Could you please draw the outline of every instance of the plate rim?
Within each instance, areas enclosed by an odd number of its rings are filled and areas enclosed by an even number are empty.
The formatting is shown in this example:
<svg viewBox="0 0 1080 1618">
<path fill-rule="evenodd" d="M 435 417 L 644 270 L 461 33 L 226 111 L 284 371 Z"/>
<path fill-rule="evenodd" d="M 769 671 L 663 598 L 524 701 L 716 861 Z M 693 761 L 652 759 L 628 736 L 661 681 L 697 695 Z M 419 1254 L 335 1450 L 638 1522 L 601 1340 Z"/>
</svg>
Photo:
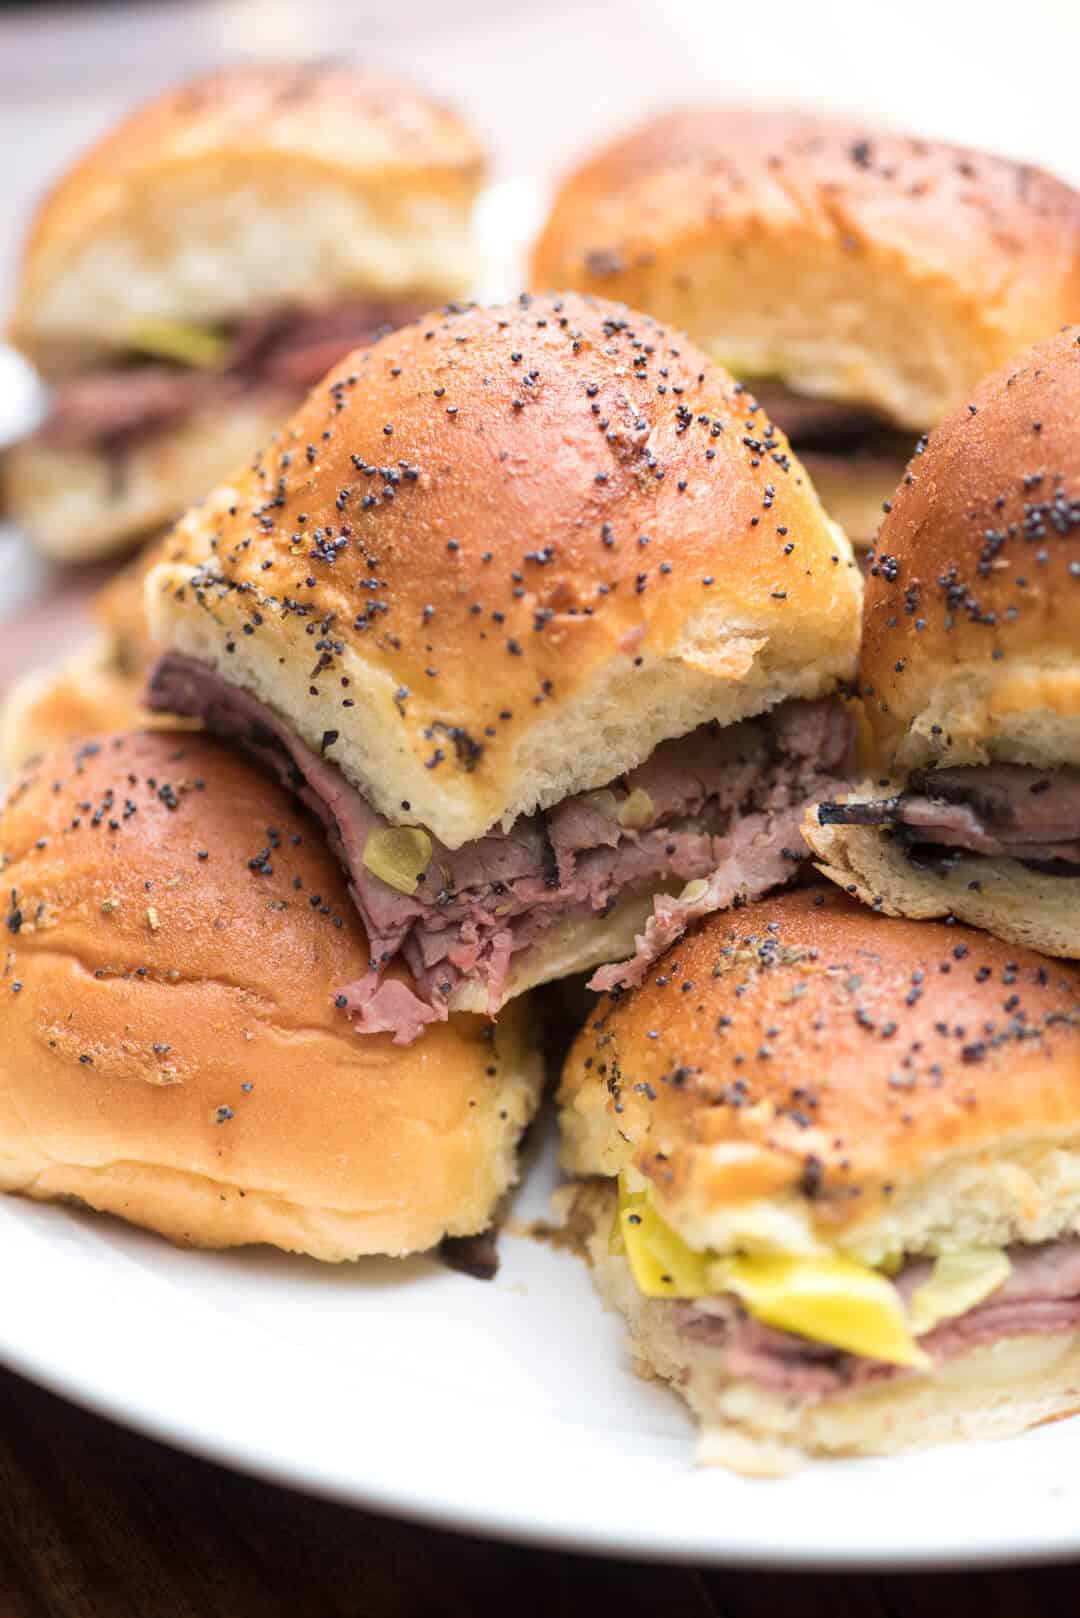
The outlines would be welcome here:
<svg viewBox="0 0 1080 1618">
<path fill-rule="evenodd" d="M 53 1272 L 42 1289 L 42 1265 L 11 1265 L 12 1244 L 8 1241 L 9 1306 L 0 1320 L 0 1363 L 71 1402 L 167 1445 L 274 1484 L 362 1509 L 477 1537 L 624 1560 L 814 1572 L 911 1572 L 1062 1561 L 1080 1552 L 1080 1511 L 1071 1533 L 1018 1518 L 1020 1526 L 962 1541 L 948 1535 L 853 1539 L 847 1543 L 740 1545 L 738 1513 L 720 1533 L 706 1540 L 696 1528 L 679 1534 L 666 1517 L 659 1532 L 635 1519 L 620 1528 L 614 1520 L 572 1519 L 560 1503 L 539 1519 L 514 1501 L 529 1494 L 488 1483 L 454 1498 L 445 1488 L 425 1491 L 423 1466 L 416 1466 L 409 1482 L 379 1468 L 380 1449 L 376 1445 L 368 1471 L 343 1475 L 332 1460 L 311 1451 L 283 1454 L 241 1421 L 214 1425 L 222 1410 L 207 1380 L 206 1345 L 187 1358 L 203 1380 L 184 1389 L 181 1397 L 147 1400 L 143 1389 L 125 1398 L 112 1375 L 97 1375 L 55 1328 L 65 1301 L 93 1295 L 93 1275 L 105 1267 L 137 1273 L 140 1286 L 124 1300 L 126 1328 L 142 1291 L 171 1300 L 161 1312 L 146 1310 L 139 1334 L 126 1333 L 120 1363 L 152 1363 L 155 1334 L 181 1312 L 176 1279 L 140 1263 L 110 1242 L 98 1243 L 97 1261 L 84 1265 L 87 1250 L 77 1238 L 58 1247 L 34 1225 L 73 1218 L 70 1210 L 6 1198 L 0 1199 L 0 1227 L 19 1225 L 33 1248 L 48 1250 Z M 192 1338 L 209 1317 L 222 1323 L 220 1341 L 270 1345 L 270 1370 L 301 1368 L 311 1354 L 254 1321 L 233 1317 L 206 1296 L 198 1297 Z M 662 1475 L 666 1465 L 677 1488 L 704 1474 L 694 1469 L 689 1445 L 671 1436 L 642 1435 L 642 1467 Z M 544 1425 L 577 1438 L 565 1459 L 580 1461 L 588 1424 L 571 1417 Z M 81 1319 L 79 1345 L 93 1341 L 115 1349 L 105 1310 L 93 1326 Z M 206 1419 L 193 1420 L 188 1407 L 200 1387 L 207 1393 Z M 767 1480 L 739 1480 L 739 1486 L 757 1492 L 773 1487 Z M 361 1422 L 371 1412 L 361 1396 L 349 1410 Z M 359 1388 L 360 1365 L 340 1386 L 343 1392 Z M 88 1235 L 102 1216 L 76 1215 Z M 420 1384 L 419 1409 L 435 1397 L 428 1384 Z M 457 1412 L 445 1431 L 461 1434 Z M 763 1519 L 768 1517 L 768 1494 L 760 1492 Z M 518 1429 L 523 1447 L 529 1444 L 529 1429 Z M 129 1228 L 109 1220 L 126 1236 Z"/>
</svg>

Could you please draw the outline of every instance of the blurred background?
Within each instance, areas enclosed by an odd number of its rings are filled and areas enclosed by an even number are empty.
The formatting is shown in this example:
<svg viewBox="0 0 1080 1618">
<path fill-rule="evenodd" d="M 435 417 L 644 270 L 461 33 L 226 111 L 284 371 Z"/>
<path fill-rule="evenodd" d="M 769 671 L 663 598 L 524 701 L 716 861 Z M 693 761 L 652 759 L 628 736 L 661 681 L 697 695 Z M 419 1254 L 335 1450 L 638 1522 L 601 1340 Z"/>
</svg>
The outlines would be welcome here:
<svg viewBox="0 0 1080 1618">
<path fill-rule="evenodd" d="M 758 7 L 729 0 L 544 0 L 540 5 L 494 0 L 214 0 L 162 0 L 136 4 L 0 4 L 0 150 L 6 155 L 0 199 L 0 299 L 6 298 L 28 213 L 46 185 L 129 106 L 205 69 L 237 61 L 341 57 L 404 71 L 457 105 L 491 145 L 497 197 L 505 208 L 486 279 L 493 294 L 509 290 L 514 248 L 536 221 L 545 185 L 591 144 L 666 102 L 705 95 L 800 102 L 840 110 L 1035 161 L 1080 182 L 1080 156 L 1074 71 L 1080 48 L 1080 5 L 1071 0 L 840 0 L 772 0 Z"/>
</svg>

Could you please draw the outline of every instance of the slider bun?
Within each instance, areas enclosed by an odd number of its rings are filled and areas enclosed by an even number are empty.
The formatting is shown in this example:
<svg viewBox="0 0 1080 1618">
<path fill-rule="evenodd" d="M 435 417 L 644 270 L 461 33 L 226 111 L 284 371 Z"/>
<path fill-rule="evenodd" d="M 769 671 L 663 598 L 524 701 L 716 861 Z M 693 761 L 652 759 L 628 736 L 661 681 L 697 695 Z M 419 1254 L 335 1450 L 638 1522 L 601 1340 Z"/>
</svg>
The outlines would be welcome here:
<svg viewBox="0 0 1080 1618">
<path fill-rule="evenodd" d="M 86 153 L 45 198 L 25 244 L 12 327 L 13 340 L 50 374 L 130 344 L 132 326 L 144 317 L 212 325 L 236 321 L 261 305 L 289 302 L 312 306 L 346 296 L 454 295 L 473 278 L 468 216 L 484 172 L 484 155 L 474 136 L 457 116 L 409 83 L 376 71 L 335 64 L 267 64 L 231 67 L 181 86 L 139 108 Z"/>
<path fill-rule="evenodd" d="M 889 134 L 787 108 L 711 105 L 678 107 L 623 135 L 567 177 L 533 253 L 532 282 L 536 287 L 566 286 L 623 300 L 683 328 L 739 376 L 777 377 L 804 394 L 868 404 L 898 424 L 919 430 L 933 423 L 989 369 L 1080 312 L 1080 198 L 1068 186 L 1036 169 L 932 141 Z"/>
<path fill-rule="evenodd" d="M 47 555 L 63 562 L 90 562 L 129 547 L 142 536 L 169 523 L 233 467 L 251 457 L 281 423 L 296 401 L 293 395 L 261 390 L 199 411 L 167 429 L 136 438 L 116 451 L 53 448 L 32 437 L 6 451 L 0 463 L 0 478 L 9 516 L 34 537 L 35 546 Z"/>
<path fill-rule="evenodd" d="M 1080 765 L 1080 342 L 1080 327 L 1069 327 L 985 379 L 931 436 L 923 454 L 914 457 L 880 530 L 867 591 L 860 681 L 883 765 L 901 775 L 917 766 L 1007 761 L 1045 766 Z"/>
<path fill-rule="evenodd" d="M 74 652 L 44 668 L 31 670 L 13 683 L 0 706 L 0 766 L 11 773 L 43 751 L 72 738 L 160 724 L 161 719 L 142 708 L 142 696 L 152 655 L 143 608 L 145 574 L 157 558 L 161 541 L 151 541 L 137 558 L 118 570 L 88 603 L 91 617 L 99 627 Z M 168 719 L 168 726 L 184 728 L 182 721 Z"/>
<path fill-rule="evenodd" d="M 68 656 L 45 668 L 33 670 L 16 681 L 5 696 L 0 710 L 0 761 L 7 772 L 14 772 L 42 752 L 72 738 L 156 722 L 140 705 L 146 679 L 122 666 L 117 659 L 115 642 L 107 632 L 99 630 Z"/>
<path fill-rule="evenodd" d="M 1007 1339 L 959 1354 L 927 1372 L 814 1402 L 793 1400 L 785 1394 L 724 1376 L 724 1351 L 689 1339 L 676 1329 L 670 1300 L 646 1298 L 635 1285 L 625 1258 L 608 1250 L 615 1198 L 613 1188 L 586 1187 L 592 1234 L 586 1245 L 597 1287 L 609 1305 L 627 1318 L 632 1353 L 643 1374 L 673 1381 L 702 1424 L 697 1453 L 700 1463 L 723 1465 L 749 1475 L 772 1476 L 792 1471 L 815 1455 L 891 1454 L 948 1442 L 1001 1439 L 1080 1410 L 1080 1335 L 1075 1332 Z"/>
<path fill-rule="evenodd" d="M 923 920 L 951 916 L 974 927 L 983 928 L 1008 942 L 1040 950 L 1051 956 L 1080 960 L 1080 876 L 1047 875 L 1010 858 L 975 855 L 917 863 L 884 829 L 872 826 L 819 825 L 815 806 L 808 812 L 801 829 L 822 873 L 884 914 Z M 845 797 L 850 801 L 877 799 L 901 788 L 899 782 L 880 787 L 876 781 Z"/>
<path fill-rule="evenodd" d="M 568 1059 L 560 1092 L 565 1166 L 573 1175 L 613 1175 L 630 1166 L 647 1179 L 663 1216 L 695 1247 L 814 1253 L 836 1246 L 873 1264 L 895 1254 L 1046 1240 L 1080 1225 L 1080 970 L 967 928 L 882 918 L 833 887 L 797 891 L 707 920 L 658 962 L 643 988 L 621 1000 L 604 1002 L 579 1037 Z"/>
<path fill-rule="evenodd" d="M 515 1178 L 515 1144 L 538 1099 L 541 1075 L 523 1001 L 507 1009 L 496 1028 L 477 1017 L 452 1018 L 404 1050 L 383 1036 L 358 1037 L 334 1002 L 335 990 L 366 970 L 369 947 L 323 835 L 276 786 L 205 737 L 159 732 L 122 736 L 54 755 L 15 784 L 0 822 L 7 926 L 6 960 L 0 980 L 0 1187 L 41 1199 L 74 1198 L 185 1243 L 214 1247 L 262 1242 L 332 1260 L 429 1248 L 445 1234 L 475 1233 L 489 1224 L 497 1198 Z"/>
<path fill-rule="evenodd" d="M 209 663 L 268 703 L 313 747 L 324 751 L 390 821 L 424 824 L 455 848 L 497 824 L 606 782 L 645 759 L 660 742 L 714 718 L 728 724 L 792 697 L 819 697 L 854 670 L 862 585 L 847 542 L 828 521 L 801 466 L 747 394 L 683 338 L 621 307 L 571 296 L 436 313 L 351 356 L 317 388 L 268 450 L 187 516 L 175 532 L 174 560 L 151 573 L 146 590 L 152 632 L 163 645 Z"/>
</svg>

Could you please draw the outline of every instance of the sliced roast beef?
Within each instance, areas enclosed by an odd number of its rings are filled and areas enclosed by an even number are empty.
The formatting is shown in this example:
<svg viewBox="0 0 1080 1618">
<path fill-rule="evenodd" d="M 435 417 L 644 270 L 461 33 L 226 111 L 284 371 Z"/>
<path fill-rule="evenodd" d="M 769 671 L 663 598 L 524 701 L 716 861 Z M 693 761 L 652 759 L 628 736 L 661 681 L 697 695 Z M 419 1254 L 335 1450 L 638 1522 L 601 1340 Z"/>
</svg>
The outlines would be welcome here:
<svg viewBox="0 0 1080 1618">
<path fill-rule="evenodd" d="M 839 456 L 882 457 L 903 467 L 911 456 L 915 434 L 897 430 L 882 414 L 858 402 L 827 399 L 799 393 L 782 383 L 768 381 L 751 384 L 751 391 L 771 419 L 784 430 L 793 446 L 799 451 L 834 453 Z"/>
<path fill-rule="evenodd" d="M 723 1352 L 725 1374 L 799 1400 L 818 1399 L 913 1374 L 907 1369 L 838 1350 L 750 1319 L 731 1296 L 671 1304 L 677 1329 L 687 1340 L 704 1343 Z M 938 1364 L 972 1349 L 1013 1338 L 1080 1330 L 1080 1237 L 1068 1236 L 1050 1242 L 1007 1249 L 1012 1269 L 1002 1286 L 964 1314 L 943 1322 L 918 1339 L 921 1348 Z M 927 1259 L 907 1263 L 895 1282 L 905 1301 L 930 1277 L 932 1265 Z"/>
<path fill-rule="evenodd" d="M 199 410 L 208 400 L 235 395 L 241 388 L 235 376 L 149 363 L 128 368 L 80 374 L 58 384 L 52 392 L 48 415 L 35 436 L 41 442 L 58 449 L 79 449 L 105 443 L 117 443 L 170 426 Z"/>
<path fill-rule="evenodd" d="M 555 921 L 605 915 L 623 893 L 702 882 L 682 901 L 659 895 L 634 961 L 603 980 L 607 986 L 632 980 L 692 919 L 742 896 L 753 897 L 792 878 L 806 852 L 797 829 L 807 804 L 840 784 L 851 749 L 851 720 L 836 702 L 789 703 L 758 719 L 723 728 L 707 725 L 688 736 L 662 744 L 644 764 L 599 792 L 585 792 L 453 851 L 432 838 L 431 859 L 414 893 L 401 893 L 373 873 L 363 860 L 368 838 L 387 824 L 330 760 L 315 755 L 272 710 L 197 661 L 167 653 L 152 676 L 148 700 L 152 708 L 199 718 L 215 733 L 237 744 L 281 779 L 319 817 L 351 878 L 350 890 L 369 935 L 372 970 L 340 992 L 361 1032 L 392 1031 L 401 1044 L 417 1036 L 425 1023 L 446 1017 L 449 997 L 463 979 L 482 982 L 492 1011 L 500 1004 L 512 961 Z M 399 959 L 412 971 L 413 987 L 385 973 Z"/>
<path fill-rule="evenodd" d="M 796 392 L 780 382 L 760 381 L 750 385 L 752 393 L 774 422 L 782 428 L 794 447 L 835 448 L 854 447 L 889 430 L 883 418 L 871 409 L 858 403 L 814 397 Z"/>
<path fill-rule="evenodd" d="M 913 772 L 906 790 L 897 796 L 868 803 L 821 803 L 818 813 L 822 824 L 875 824 L 892 826 L 902 841 L 913 846 L 926 845 L 1030 862 L 1080 864 L 1080 770 L 1064 768 L 1049 771 L 1032 766 L 996 764 Z"/>
<path fill-rule="evenodd" d="M 197 369 L 131 357 L 127 362 L 108 369 L 74 375 L 53 387 L 48 415 L 36 434 L 37 440 L 57 449 L 124 448 L 134 439 L 173 427 L 203 408 L 224 404 L 248 392 L 269 390 L 301 396 L 350 350 L 371 342 L 383 330 L 406 322 L 424 311 L 420 304 L 401 302 L 358 301 L 313 311 L 282 308 L 255 312 L 236 329 L 220 369 Z"/>
</svg>

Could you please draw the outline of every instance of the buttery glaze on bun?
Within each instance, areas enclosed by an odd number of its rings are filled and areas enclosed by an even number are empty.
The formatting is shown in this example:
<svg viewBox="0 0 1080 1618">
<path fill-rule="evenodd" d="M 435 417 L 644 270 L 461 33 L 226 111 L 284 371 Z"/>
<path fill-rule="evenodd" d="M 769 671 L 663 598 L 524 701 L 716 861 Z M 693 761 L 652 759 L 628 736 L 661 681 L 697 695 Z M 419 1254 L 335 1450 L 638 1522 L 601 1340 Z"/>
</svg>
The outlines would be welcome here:
<svg viewBox="0 0 1080 1618">
<path fill-rule="evenodd" d="M 1000 765 L 1035 766 L 1049 775 L 1080 764 L 1080 428 L 1080 327 L 1069 327 L 988 378 L 943 422 L 912 461 L 880 531 L 866 595 L 860 681 L 879 779 L 861 788 L 854 801 L 880 798 L 901 789 L 913 771 L 932 791 L 935 770 Z M 811 814 L 804 829 L 827 874 L 885 910 L 915 916 L 952 915 L 1055 954 L 1080 956 L 1080 875 L 1034 870 L 1014 859 L 974 854 L 934 865 L 916 862 L 877 825 L 822 824 Z"/>
<path fill-rule="evenodd" d="M 704 922 L 657 965 L 648 984 L 632 996 L 603 1003 L 572 1051 L 561 1091 L 565 1167 L 573 1174 L 616 1174 L 630 1163 L 646 1178 L 666 1218 L 696 1245 L 722 1250 L 737 1246 L 809 1253 L 837 1242 L 870 1263 L 898 1251 L 934 1251 L 944 1239 L 975 1246 L 1044 1238 L 1080 1221 L 1080 1179 L 1036 1197 L 1030 1178 L 1004 1170 L 1009 1163 L 1032 1165 L 1040 1151 L 1080 1152 L 1080 969 L 1019 950 L 970 929 L 881 918 L 829 885 L 776 896 Z"/>
<path fill-rule="evenodd" d="M 660 741 L 715 718 L 726 724 L 789 699 L 831 692 L 853 669 L 862 586 L 847 543 L 828 522 L 807 476 L 761 408 L 685 338 L 619 306 L 568 295 L 491 308 L 448 309 L 389 335 L 330 374 L 266 452 L 195 509 L 176 529 L 175 560 L 154 570 L 146 586 L 151 630 L 165 647 L 209 664 L 271 706 L 315 750 L 333 762 L 393 824 L 426 825 L 449 849 L 575 792 L 604 784 L 649 756 Z"/>
<path fill-rule="evenodd" d="M 1016 1290 L 1027 1250 L 1040 1243 L 1038 1285 L 1062 1306 L 1080 1291 L 1075 1250 L 1080 1223 L 1080 970 L 962 927 L 883 919 L 831 887 L 799 890 L 705 922 L 658 963 L 647 985 L 622 1001 L 608 1001 L 586 1025 L 568 1059 L 560 1095 L 564 1163 L 570 1174 L 622 1178 L 694 1254 L 848 1262 L 891 1278 L 911 1310 L 909 1279 L 925 1278 L 931 1258 L 1008 1251 Z M 733 1370 L 684 1288 L 669 1298 L 642 1295 L 608 1245 L 613 1196 L 592 1186 L 597 1232 L 592 1248 L 600 1286 L 630 1317 L 636 1355 L 685 1390 L 705 1426 L 704 1456 L 751 1470 L 777 1470 L 812 1452 L 882 1452 L 950 1437 L 1000 1434 L 1080 1406 L 1080 1302 L 1047 1325 L 1000 1313 L 959 1344 L 922 1336 L 934 1360 L 902 1375 L 863 1374 L 788 1333 L 782 1353 L 807 1352 L 805 1370 L 834 1387 L 789 1388 L 772 1356 L 776 1335 L 742 1345 L 754 1352 Z"/>
<path fill-rule="evenodd" d="M 40 1199 L 73 1198 L 184 1243 L 211 1247 L 263 1242 L 328 1260 L 428 1249 L 446 1234 L 478 1233 L 489 1223 L 497 1198 L 516 1177 L 515 1145 L 538 1100 L 542 1073 L 523 1003 L 508 1009 L 496 1028 L 473 1016 L 451 1018 L 405 1052 L 383 1037 L 358 1039 L 335 1002 L 337 989 L 366 964 L 368 944 L 320 830 L 275 786 L 206 737 L 159 732 L 119 736 L 53 755 L 14 785 L 0 821 L 8 941 L 0 986 L 0 1187 Z"/>
<path fill-rule="evenodd" d="M 983 380 L 932 435 L 912 461 L 883 523 L 867 583 L 860 679 L 882 764 L 889 767 L 986 763 L 995 759 L 1045 765 L 1080 764 L 1080 329 L 1073 325 Z"/>
<path fill-rule="evenodd" d="M 461 118 L 407 81 L 375 70 L 333 63 L 235 65 L 183 85 L 143 105 L 106 135 L 62 178 L 42 204 L 26 242 L 11 329 L 12 340 L 44 370 L 127 346 L 138 318 L 209 326 L 239 320 L 255 306 L 286 302 L 314 306 L 348 291 L 393 297 L 423 289 L 428 297 L 457 294 L 473 275 L 468 216 L 485 167 L 483 150 Z"/>
<path fill-rule="evenodd" d="M 1036 169 L 942 143 L 883 132 L 791 109 L 708 105 L 674 108 L 616 140 L 567 177 L 533 254 L 533 285 L 564 286 L 624 300 L 690 332 L 696 341 L 740 376 L 778 378 L 800 394 L 871 405 L 892 423 L 919 431 L 935 423 L 983 374 L 1080 311 L 1080 199 L 1069 186 Z"/>
</svg>

